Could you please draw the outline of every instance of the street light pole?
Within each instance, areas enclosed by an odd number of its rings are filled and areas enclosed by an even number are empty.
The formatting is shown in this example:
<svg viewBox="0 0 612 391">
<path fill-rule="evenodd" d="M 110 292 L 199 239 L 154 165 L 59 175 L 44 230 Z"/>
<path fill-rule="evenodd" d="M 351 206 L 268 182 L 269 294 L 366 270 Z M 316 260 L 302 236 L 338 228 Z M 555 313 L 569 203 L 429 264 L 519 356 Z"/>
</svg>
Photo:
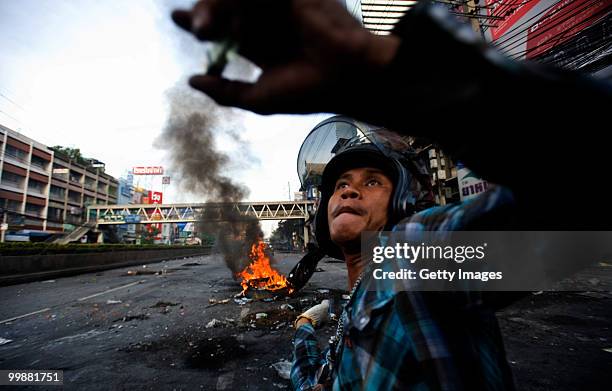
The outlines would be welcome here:
<svg viewBox="0 0 612 391">
<path fill-rule="evenodd" d="M 472 0 L 468 0 L 463 7 L 464 11 L 468 16 L 470 24 L 473 30 L 480 36 L 482 35 L 480 27 L 480 23 L 478 17 L 479 10 L 478 9 L 477 4 L 479 1 Z M 474 15 L 471 18 L 470 15 Z"/>
<path fill-rule="evenodd" d="M 3 210 L 3 219 L 2 224 L 0 227 L 0 243 L 4 243 L 5 241 L 5 233 L 8 229 L 7 219 L 8 211 L 7 212 L 8 204 L 8 199 L 5 199 L 5 203 Z"/>
</svg>

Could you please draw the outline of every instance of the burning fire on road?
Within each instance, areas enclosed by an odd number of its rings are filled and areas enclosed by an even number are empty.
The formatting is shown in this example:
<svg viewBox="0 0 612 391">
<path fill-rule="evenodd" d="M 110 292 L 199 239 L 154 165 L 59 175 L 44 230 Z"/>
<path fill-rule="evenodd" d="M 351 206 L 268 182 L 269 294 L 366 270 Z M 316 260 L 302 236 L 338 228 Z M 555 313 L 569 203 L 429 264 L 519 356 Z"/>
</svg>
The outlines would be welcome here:
<svg viewBox="0 0 612 391">
<path fill-rule="evenodd" d="M 288 283 L 286 278 L 271 266 L 270 258 L 267 253 L 267 246 L 265 242 L 260 239 L 252 245 L 248 256 L 251 263 L 236 275 L 243 289 L 241 295 L 245 296 L 249 289 L 271 291 L 281 291 L 285 290 L 288 295 L 292 290 Z"/>
</svg>

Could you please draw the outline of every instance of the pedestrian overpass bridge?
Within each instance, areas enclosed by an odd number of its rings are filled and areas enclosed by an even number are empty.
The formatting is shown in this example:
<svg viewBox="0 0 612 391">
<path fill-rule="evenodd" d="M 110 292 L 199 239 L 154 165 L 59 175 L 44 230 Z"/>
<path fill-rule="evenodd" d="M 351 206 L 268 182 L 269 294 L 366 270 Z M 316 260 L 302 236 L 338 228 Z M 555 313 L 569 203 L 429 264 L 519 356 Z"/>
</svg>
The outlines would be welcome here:
<svg viewBox="0 0 612 391">
<path fill-rule="evenodd" d="M 241 216 L 255 218 L 259 220 L 276 220 L 299 219 L 307 220 L 314 211 L 314 201 L 275 201 L 271 202 L 208 203 L 147 204 L 109 205 L 92 205 L 87 207 L 87 223 L 97 225 L 143 224 L 178 223 L 204 221 L 202 216 L 215 215 L 215 210 L 230 208 Z"/>
</svg>

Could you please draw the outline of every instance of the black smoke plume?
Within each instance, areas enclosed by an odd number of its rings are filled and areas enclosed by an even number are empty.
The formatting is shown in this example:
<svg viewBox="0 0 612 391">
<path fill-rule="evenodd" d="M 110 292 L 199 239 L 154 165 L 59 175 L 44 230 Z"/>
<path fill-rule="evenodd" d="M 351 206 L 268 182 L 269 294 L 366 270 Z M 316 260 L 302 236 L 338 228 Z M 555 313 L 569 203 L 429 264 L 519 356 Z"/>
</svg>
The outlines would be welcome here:
<svg viewBox="0 0 612 391">
<path fill-rule="evenodd" d="M 230 137 L 239 148 L 235 155 L 251 161 L 247 143 L 240 139 L 240 132 L 236 130 L 235 119 L 236 115 L 232 110 L 221 108 L 209 99 L 184 87 L 174 87 L 168 91 L 167 96 L 169 105 L 168 118 L 162 134 L 155 144 L 168 152 L 172 172 L 182 190 L 204 197 L 205 201 L 217 204 L 206 208 L 198 220 L 197 226 L 198 232 L 214 234 L 217 249 L 221 252 L 227 265 L 234 274 L 243 270 L 248 265 L 248 252 L 252 244 L 264 238 L 257 218 L 243 216 L 233 203 L 243 201 L 248 195 L 248 189 L 243 185 L 234 181 L 229 175 L 228 170 L 234 164 L 228 155 L 218 150 L 215 135 L 224 135 Z"/>
</svg>

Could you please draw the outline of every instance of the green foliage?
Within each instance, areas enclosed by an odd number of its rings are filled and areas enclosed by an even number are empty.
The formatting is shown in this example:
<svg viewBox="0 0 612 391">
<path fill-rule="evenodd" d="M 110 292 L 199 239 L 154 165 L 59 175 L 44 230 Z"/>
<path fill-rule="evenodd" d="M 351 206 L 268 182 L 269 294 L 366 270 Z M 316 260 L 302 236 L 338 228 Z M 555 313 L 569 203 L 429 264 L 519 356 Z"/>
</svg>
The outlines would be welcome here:
<svg viewBox="0 0 612 391">
<path fill-rule="evenodd" d="M 160 229 L 154 226 L 151 225 L 146 228 L 144 232 L 141 236 L 141 243 L 144 244 L 154 244 L 155 239 L 158 234 L 159 236 L 160 230 Z"/>
<path fill-rule="evenodd" d="M 272 233 L 270 240 L 273 246 L 277 249 L 290 249 L 294 246 L 293 241 L 293 234 L 296 233 L 301 243 L 301 233 L 303 230 L 303 220 L 292 219 L 279 222 L 277 227 Z"/>
<path fill-rule="evenodd" d="M 280 221 L 276 229 L 272 233 L 271 237 L 271 241 L 286 242 L 292 239 L 293 232 L 300 232 L 303 228 L 303 224 L 302 220 L 292 219 L 290 220 Z"/>
<path fill-rule="evenodd" d="M 78 163 L 83 166 L 88 167 L 92 165 L 92 159 L 85 158 L 81 153 L 79 148 L 64 147 L 57 145 L 50 148 L 55 151 L 55 153 L 62 155 L 66 158 Z"/>
</svg>

